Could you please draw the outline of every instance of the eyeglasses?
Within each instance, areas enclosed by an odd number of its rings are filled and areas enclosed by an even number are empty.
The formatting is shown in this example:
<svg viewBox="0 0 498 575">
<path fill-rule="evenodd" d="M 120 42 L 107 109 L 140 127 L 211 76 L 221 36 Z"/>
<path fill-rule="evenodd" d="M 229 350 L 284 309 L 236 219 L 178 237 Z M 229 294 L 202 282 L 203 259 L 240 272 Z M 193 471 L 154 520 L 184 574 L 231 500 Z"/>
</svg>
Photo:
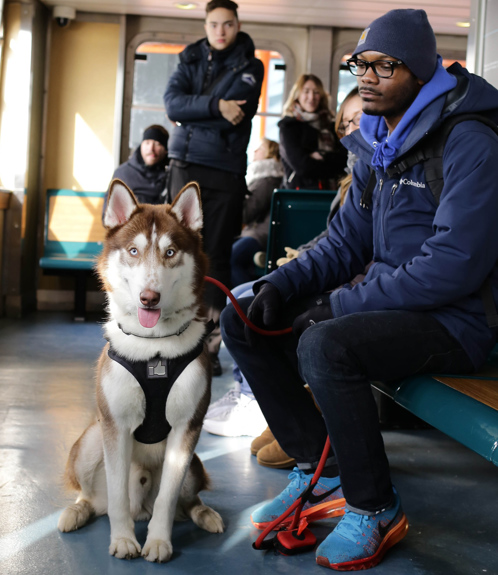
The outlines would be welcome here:
<svg viewBox="0 0 498 575">
<path fill-rule="evenodd" d="M 370 62 L 355 58 L 351 58 L 346 62 L 351 73 L 355 76 L 364 76 L 369 68 L 371 67 L 374 73 L 381 78 L 391 78 L 394 72 L 394 67 L 404 63 L 400 60 L 395 61 L 383 60 L 378 60 Z"/>
<path fill-rule="evenodd" d="M 362 111 L 359 111 L 351 120 L 347 121 L 343 120 L 339 126 L 338 126 L 337 130 L 339 134 L 344 135 L 348 130 L 350 127 L 351 122 L 354 126 L 359 127 L 362 113 Z"/>
</svg>

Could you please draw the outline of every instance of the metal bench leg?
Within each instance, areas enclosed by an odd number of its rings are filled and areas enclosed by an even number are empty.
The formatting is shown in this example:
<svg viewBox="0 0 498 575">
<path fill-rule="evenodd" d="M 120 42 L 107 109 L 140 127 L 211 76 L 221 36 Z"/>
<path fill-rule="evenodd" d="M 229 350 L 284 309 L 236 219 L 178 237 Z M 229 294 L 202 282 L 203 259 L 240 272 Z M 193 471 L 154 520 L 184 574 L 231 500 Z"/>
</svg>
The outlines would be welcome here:
<svg viewBox="0 0 498 575">
<path fill-rule="evenodd" d="M 74 321 L 82 322 L 86 320 L 86 290 L 87 272 L 83 270 L 78 270 L 80 271 L 76 271 L 75 280 L 75 287 L 74 310 Z"/>
</svg>

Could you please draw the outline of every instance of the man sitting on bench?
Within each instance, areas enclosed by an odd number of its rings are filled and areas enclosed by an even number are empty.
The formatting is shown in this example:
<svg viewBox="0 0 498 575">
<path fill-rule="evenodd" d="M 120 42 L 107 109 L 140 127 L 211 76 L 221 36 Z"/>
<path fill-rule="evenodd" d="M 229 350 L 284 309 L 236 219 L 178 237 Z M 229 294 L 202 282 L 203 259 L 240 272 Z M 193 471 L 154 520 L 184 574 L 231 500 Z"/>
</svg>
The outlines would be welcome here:
<svg viewBox="0 0 498 575">
<path fill-rule="evenodd" d="M 443 186 L 439 198 L 433 195 L 423 162 L 394 175 L 390 168 L 402 157 L 422 145 L 426 134 L 436 133 L 446 117 L 473 112 L 498 121 L 498 90 L 455 63 L 448 73 L 437 54 L 435 36 L 423 10 L 393 10 L 372 22 L 362 34 L 348 66 L 357 79 L 363 107 L 360 129 L 341 141 L 358 156 L 347 201 L 330 223 L 329 234 L 313 249 L 263 278 L 253 286 L 256 297 L 238 301 L 254 323 L 269 330 L 293 325 L 293 335 L 266 338 L 249 332 L 230 305 L 222 314 L 222 336 L 229 351 L 245 375 L 281 448 L 298 462 L 288 487 L 276 498 L 253 512 L 252 522 L 262 528 L 286 510 L 310 481 L 318 463 L 328 434 L 333 448 L 312 499 L 305 508 L 342 497 L 346 499 L 345 515 L 316 551 L 317 563 L 333 569 L 356 570 L 375 566 L 387 550 L 404 537 L 409 526 L 391 479 L 370 381 L 390 381 L 421 373 L 471 373 L 482 365 L 496 341 L 496 332 L 488 324 L 481 289 L 485 284 L 496 297 L 498 288 L 496 217 L 498 210 L 498 179 L 496 175 L 498 136 L 483 120 L 466 118 L 450 130 L 442 159 Z M 374 260 L 363 282 L 331 291 L 359 273 L 369 261 Z M 308 383 L 324 417 L 318 416 L 312 399 L 302 385 Z"/>
</svg>

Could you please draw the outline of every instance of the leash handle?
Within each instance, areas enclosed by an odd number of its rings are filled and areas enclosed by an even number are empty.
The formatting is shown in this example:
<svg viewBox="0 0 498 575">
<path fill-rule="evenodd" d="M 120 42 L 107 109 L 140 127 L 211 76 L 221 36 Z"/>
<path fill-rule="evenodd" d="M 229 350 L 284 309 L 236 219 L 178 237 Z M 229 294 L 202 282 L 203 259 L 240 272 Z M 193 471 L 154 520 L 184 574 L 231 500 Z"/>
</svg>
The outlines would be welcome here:
<svg viewBox="0 0 498 575">
<path fill-rule="evenodd" d="M 299 523 L 301 511 L 306 501 L 319 479 L 325 465 L 330 449 L 330 440 L 328 436 L 318 466 L 308 487 L 294 503 L 280 516 L 268 525 L 253 544 L 253 548 L 259 550 L 271 547 L 271 543 L 263 541 L 267 535 L 273 530 L 297 508 L 293 521 L 288 531 L 291 531 L 297 528 Z M 306 494 L 306 500 L 304 497 Z"/>
<path fill-rule="evenodd" d="M 231 292 L 224 284 L 217 280 L 208 276 L 205 276 L 205 280 L 215 285 L 223 291 L 228 297 L 232 303 L 235 309 L 241 318 L 244 323 L 249 326 L 252 330 L 261 335 L 272 336 L 278 336 L 290 333 L 292 332 L 292 327 L 287 328 L 280 330 L 266 330 L 261 328 L 257 326 L 249 320 L 242 310 L 240 306 L 235 298 Z"/>
</svg>

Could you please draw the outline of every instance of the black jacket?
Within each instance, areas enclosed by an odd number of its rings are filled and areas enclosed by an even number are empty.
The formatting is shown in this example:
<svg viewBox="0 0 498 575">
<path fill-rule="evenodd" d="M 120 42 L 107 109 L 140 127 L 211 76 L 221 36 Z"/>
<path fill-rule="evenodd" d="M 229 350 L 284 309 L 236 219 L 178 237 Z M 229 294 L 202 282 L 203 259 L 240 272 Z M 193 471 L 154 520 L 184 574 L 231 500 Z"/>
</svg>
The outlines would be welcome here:
<svg viewBox="0 0 498 575">
<path fill-rule="evenodd" d="M 310 154 L 318 150 L 318 143 L 319 131 L 306 122 L 301 121 L 291 116 L 285 116 L 278 124 L 280 131 L 280 152 L 285 174 L 285 187 L 292 189 L 335 189 L 338 179 L 343 175 L 347 162 L 347 152 L 336 137 L 333 124 L 329 126 L 335 142 L 334 151 L 324 153 L 322 161 L 311 158 Z M 332 179 L 332 183 L 327 182 Z"/>
<path fill-rule="evenodd" d="M 177 123 L 170 138 L 168 149 L 170 158 L 244 175 L 246 171 L 247 162 L 246 151 L 251 131 L 251 121 L 256 112 L 264 74 L 264 68 L 262 62 L 254 57 L 254 44 L 247 34 L 239 31 L 234 45 L 222 51 L 211 50 L 206 38 L 186 47 L 180 55 L 180 63 L 168 82 L 164 98 L 167 114 L 170 120 Z M 247 100 L 242 107 L 246 115 L 241 123 L 235 126 L 222 117 L 218 108 L 219 99 L 230 100 Z"/>
<path fill-rule="evenodd" d="M 160 162 L 151 166 L 145 165 L 140 150 L 140 145 L 132 155 L 128 161 L 118 166 L 113 175 L 113 179 L 117 178 L 123 181 L 133 192 L 140 203 L 159 204 L 164 202 L 164 197 L 161 195 L 165 189 L 166 183 L 166 174 L 167 158 Z"/>
<path fill-rule="evenodd" d="M 165 203 L 165 197 L 162 195 L 166 186 L 166 169 L 168 162 L 167 157 L 162 161 L 152 166 L 145 165 L 140 150 L 140 145 L 134 152 L 129 160 L 117 167 L 113 175 L 112 179 L 119 179 L 125 183 L 133 192 L 136 198 L 139 203 L 160 204 Z M 102 217 L 103 219 L 107 205 L 108 195 L 106 195 L 103 206 Z"/>
</svg>

